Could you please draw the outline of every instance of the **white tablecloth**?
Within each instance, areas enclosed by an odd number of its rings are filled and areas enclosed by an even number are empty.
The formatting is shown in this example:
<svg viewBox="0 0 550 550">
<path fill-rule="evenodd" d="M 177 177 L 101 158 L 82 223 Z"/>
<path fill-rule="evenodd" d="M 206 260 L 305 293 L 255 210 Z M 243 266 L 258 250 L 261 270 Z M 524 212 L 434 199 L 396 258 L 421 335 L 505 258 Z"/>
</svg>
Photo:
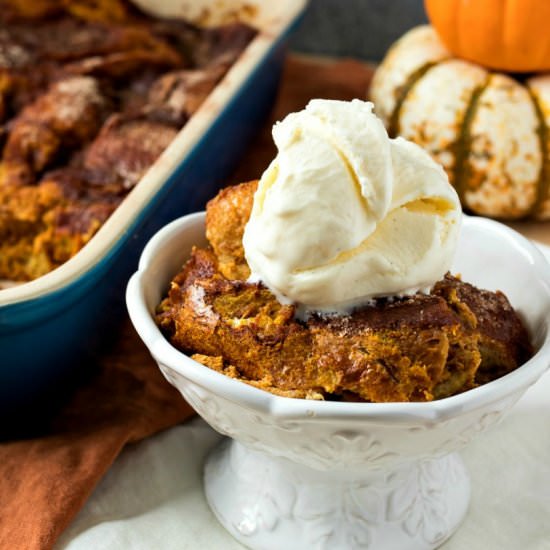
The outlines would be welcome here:
<svg viewBox="0 0 550 550">
<path fill-rule="evenodd" d="M 210 512 L 202 491 L 202 463 L 207 453 L 222 438 L 198 418 L 125 449 L 76 518 L 58 541 L 56 550 L 151 550 L 213 549 L 234 550 L 244 548 L 229 536 Z M 462 453 L 472 481 L 472 500 L 467 517 L 455 535 L 441 547 L 445 550 L 550 550 L 550 372 L 547 372 L 525 395 L 502 422 L 473 442 Z"/>
</svg>

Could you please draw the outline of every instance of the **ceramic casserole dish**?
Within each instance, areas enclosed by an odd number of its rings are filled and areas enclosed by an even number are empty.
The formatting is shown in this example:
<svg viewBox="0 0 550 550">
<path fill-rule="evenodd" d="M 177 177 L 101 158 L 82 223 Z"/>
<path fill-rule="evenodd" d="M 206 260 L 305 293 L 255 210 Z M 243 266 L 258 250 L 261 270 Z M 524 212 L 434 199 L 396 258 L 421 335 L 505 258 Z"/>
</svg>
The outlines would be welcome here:
<svg viewBox="0 0 550 550">
<path fill-rule="evenodd" d="M 260 31 L 230 70 L 159 158 L 87 245 L 61 267 L 33 281 L 0 290 L 0 413 L 5 424 L 9 412 L 26 408 L 48 395 L 73 373 L 79 370 L 99 348 L 105 336 L 113 333 L 123 309 L 123 288 L 144 244 L 159 228 L 178 216 L 200 209 L 222 184 L 272 105 L 281 71 L 286 42 L 304 10 L 307 0 L 284 0 L 277 2 L 262 0 L 221 2 L 212 0 L 169 0 L 156 2 L 137 0 L 138 6 L 153 15 L 164 17 L 182 17 L 203 24 L 218 24 L 235 15 Z"/>
</svg>

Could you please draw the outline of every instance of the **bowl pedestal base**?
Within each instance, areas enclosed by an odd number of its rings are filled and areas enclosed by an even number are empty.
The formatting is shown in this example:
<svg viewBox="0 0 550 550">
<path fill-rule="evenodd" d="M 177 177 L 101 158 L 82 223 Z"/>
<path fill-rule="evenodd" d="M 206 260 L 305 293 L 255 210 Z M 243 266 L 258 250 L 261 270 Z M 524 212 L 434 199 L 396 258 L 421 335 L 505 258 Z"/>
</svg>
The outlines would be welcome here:
<svg viewBox="0 0 550 550">
<path fill-rule="evenodd" d="M 358 460 L 349 465 L 343 464 L 339 470 L 321 471 L 255 450 L 228 438 L 210 454 L 205 467 L 205 493 L 211 508 L 223 526 L 238 540 L 251 549 L 278 550 L 325 548 L 329 549 L 382 548 L 386 550 L 426 550 L 438 547 L 454 532 L 464 517 L 470 498 L 470 482 L 461 458 L 455 453 L 436 458 L 404 462 L 385 468 L 372 469 Z"/>
</svg>

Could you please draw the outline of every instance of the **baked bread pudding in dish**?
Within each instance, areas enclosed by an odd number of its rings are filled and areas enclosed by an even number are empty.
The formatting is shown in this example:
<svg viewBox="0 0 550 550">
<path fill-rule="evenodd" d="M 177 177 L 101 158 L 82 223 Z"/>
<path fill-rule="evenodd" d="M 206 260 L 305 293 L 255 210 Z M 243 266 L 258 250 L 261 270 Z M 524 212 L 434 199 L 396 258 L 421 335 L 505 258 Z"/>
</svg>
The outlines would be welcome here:
<svg viewBox="0 0 550 550">
<path fill-rule="evenodd" d="M 112 2 L 59 1 L 37 2 L 12 0 L 1 4 L 0 24 L 0 280 L 25 281 L 39 277 L 65 262 L 85 245 L 168 145 L 233 63 L 255 34 L 253 29 L 241 23 L 206 29 L 199 28 L 181 20 L 154 19 L 140 12 L 128 3 L 117 0 Z"/>
<path fill-rule="evenodd" d="M 200 363 L 231 377 L 282 396 L 312 399 L 379 402 L 398 401 L 431 401 L 468 390 L 512 371 L 531 357 L 532 348 L 523 322 L 502 293 L 479 289 L 448 273 L 459 233 L 461 214 L 457 196 L 443 172 L 421 149 L 401 139 L 390 140 L 368 103 L 315 100 L 303 112 L 291 114 L 273 129 L 279 153 L 260 180 L 225 189 L 207 205 L 206 220 L 207 248 L 195 248 L 188 262 L 172 281 L 168 294 L 158 307 L 156 321 L 171 343 Z"/>
</svg>

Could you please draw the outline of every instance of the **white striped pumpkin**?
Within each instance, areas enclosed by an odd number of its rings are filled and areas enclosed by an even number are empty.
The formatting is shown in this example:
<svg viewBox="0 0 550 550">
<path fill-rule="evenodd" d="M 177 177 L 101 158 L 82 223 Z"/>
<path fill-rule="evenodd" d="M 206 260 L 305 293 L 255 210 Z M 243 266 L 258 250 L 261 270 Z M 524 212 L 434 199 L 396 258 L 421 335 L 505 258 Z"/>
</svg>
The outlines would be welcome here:
<svg viewBox="0 0 550 550">
<path fill-rule="evenodd" d="M 393 45 L 376 71 L 371 84 L 370 95 L 377 113 L 383 120 L 391 136 L 400 135 L 421 145 L 445 168 L 466 209 L 476 214 L 505 219 L 517 219 L 530 216 L 539 219 L 550 219 L 550 74 L 535 76 L 521 82 L 505 74 L 492 72 L 480 66 L 453 57 L 442 44 L 433 28 L 426 25 L 411 30 Z"/>
</svg>

